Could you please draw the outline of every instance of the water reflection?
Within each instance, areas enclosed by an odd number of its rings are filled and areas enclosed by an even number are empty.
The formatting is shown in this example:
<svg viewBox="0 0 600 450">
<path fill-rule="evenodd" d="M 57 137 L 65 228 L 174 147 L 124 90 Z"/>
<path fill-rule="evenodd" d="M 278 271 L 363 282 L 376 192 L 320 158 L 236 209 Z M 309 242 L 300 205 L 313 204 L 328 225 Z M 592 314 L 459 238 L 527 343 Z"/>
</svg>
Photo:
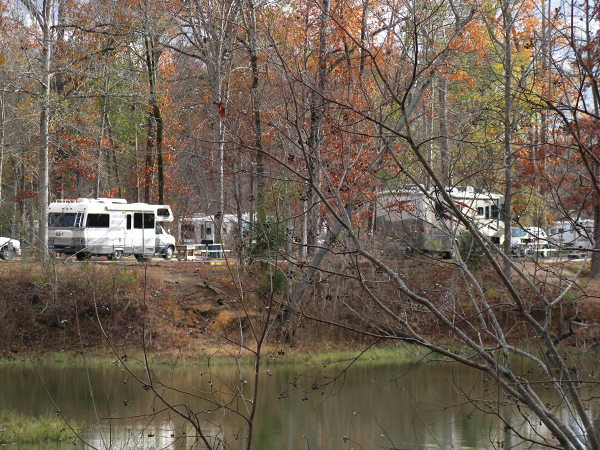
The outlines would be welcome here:
<svg viewBox="0 0 600 450">
<path fill-rule="evenodd" d="M 515 445 L 519 442 L 504 432 L 501 422 L 480 412 L 465 399 L 464 392 L 473 398 L 489 398 L 489 385 L 473 370 L 447 363 L 430 363 L 412 367 L 399 365 L 363 364 L 342 372 L 340 366 L 333 368 L 286 366 L 272 366 L 261 378 L 253 449 L 317 449 L 332 450 L 356 448 L 484 448 Z M 28 415 L 54 414 L 57 407 L 69 419 L 86 425 L 82 436 L 91 445 L 98 448 L 190 448 L 197 443 L 194 430 L 169 410 L 125 371 L 115 366 L 89 368 L 44 366 L 38 368 L 42 381 L 31 366 L 5 364 L 0 366 L 0 409 L 15 410 Z M 193 393 L 189 395 L 164 389 L 160 392 L 176 405 L 187 405 L 195 411 L 214 409 L 215 399 L 241 411 L 249 404 L 231 393 L 250 395 L 250 373 L 240 373 L 233 367 L 215 369 L 212 373 L 199 366 L 186 366 L 174 369 L 159 367 L 154 372 L 162 382 Z M 202 430 L 214 446 L 225 440 L 231 448 L 243 448 L 247 436 L 243 417 L 219 409 L 202 415 Z M 524 433 L 541 432 L 533 423 L 520 429 Z M 507 406 L 497 405 L 508 413 Z"/>
</svg>

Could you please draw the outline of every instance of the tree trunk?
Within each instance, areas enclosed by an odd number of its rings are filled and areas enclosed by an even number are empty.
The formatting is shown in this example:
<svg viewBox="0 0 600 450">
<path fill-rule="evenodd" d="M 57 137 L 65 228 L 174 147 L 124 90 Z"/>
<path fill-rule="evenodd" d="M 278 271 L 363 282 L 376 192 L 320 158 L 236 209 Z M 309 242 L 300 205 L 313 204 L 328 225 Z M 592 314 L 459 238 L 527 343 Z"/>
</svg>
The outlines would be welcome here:
<svg viewBox="0 0 600 450">
<path fill-rule="evenodd" d="M 368 18 L 369 0 L 363 0 L 362 3 L 361 29 L 360 36 L 360 56 L 359 73 L 362 78 L 364 73 L 365 63 L 367 55 L 366 43 L 368 32 Z"/>
<path fill-rule="evenodd" d="M 2 203 L 2 199 L 3 191 L 2 193 L 3 171 L 4 164 L 5 146 L 5 112 L 4 91 L 0 95 L 0 206 Z"/>
<path fill-rule="evenodd" d="M 150 100 L 149 104 L 151 112 L 149 114 L 152 118 L 148 123 L 149 136 L 151 131 L 154 137 L 153 146 L 147 149 L 147 162 L 149 157 L 148 153 L 156 151 L 157 178 L 158 190 L 158 204 L 164 204 L 164 194 L 165 184 L 164 169 L 163 146 L 163 120 L 157 92 L 157 67 L 160 54 L 156 49 L 156 36 L 144 36 L 145 50 L 145 59 L 148 76 L 150 95 Z M 149 201 L 149 183 L 147 183 L 147 201 Z M 154 162 L 154 157 L 152 154 L 152 169 Z"/>
<path fill-rule="evenodd" d="M 444 184 L 444 186 L 449 187 L 451 186 L 451 158 L 449 144 L 447 110 L 447 82 L 443 74 L 440 74 L 439 79 L 438 93 L 439 105 L 439 126 L 440 158 L 440 170 L 441 180 Z"/>
<path fill-rule="evenodd" d="M 594 208 L 594 231 L 593 235 L 594 239 L 594 250 L 591 256 L 591 276 L 595 278 L 600 277 L 600 199 L 596 193 L 596 201 L 597 203 Z M 589 10 L 588 0 L 585 0 L 585 9 L 586 15 L 585 19 L 586 31 L 586 40 L 588 51 L 587 57 L 590 58 L 590 47 L 592 38 L 591 36 Z M 600 117 L 600 95 L 598 91 L 596 82 L 591 83 L 594 112 L 596 117 Z M 594 171 L 597 177 L 600 171 L 600 167 L 594 160 Z"/>
<path fill-rule="evenodd" d="M 504 219 L 504 241 L 503 250 L 506 255 L 510 257 L 511 249 L 512 194 L 513 173 L 512 168 L 513 164 L 512 145 L 512 85 L 511 81 L 512 73 L 512 54 L 511 39 L 512 19 L 509 8 L 508 2 L 504 2 L 502 9 L 504 32 L 504 119 L 504 143 L 505 165 L 504 208 L 503 207 Z M 510 261 L 504 258 L 503 269 L 509 279 L 512 277 L 512 270 L 510 265 Z"/>
<path fill-rule="evenodd" d="M 53 0 L 45 0 L 43 7 L 43 19 L 40 24 L 42 29 L 43 40 L 42 45 L 42 63 L 43 67 L 42 80 L 42 102 L 40 118 L 40 136 L 39 159 L 38 184 L 38 203 L 39 213 L 38 236 L 39 254 L 42 261 L 46 260 L 48 253 L 48 231 L 47 227 L 48 217 L 49 183 L 49 118 L 50 114 L 51 74 L 50 68 L 51 58 L 51 25 L 53 5 Z"/>
<path fill-rule="evenodd" d="M 322 125 L 325 107 L 324 94 L 327 78 L 327 43 L 329 12 L 330 5 L 329 0 L 322 0 L 320 24 L 319 57 L 318 62 L 317 85 L 311 94 L 311 106 L 310 131 L 308 143 L 309 151 L 309 175 L 312 185 L 308 187 L 308 198 L 307 251 L 311 252 L 316 243 L 319 232 L 320 216 L 320 204 L 316 192 L 320 189 L 321 167 L 320 150 L 322 139 Z"/>
<path fill-rule="evenodd" d="M 151 187 L 154 168 L 154 132 L 152 111 L 147 113 L 146 123 L 147 133 L 145 158 L 144 169 L 144 201 L 151 204 Z"/>
<path fill-rule="evenodd" d="M 255 8 L 252 0 L 248 0 L 249 16 L 248 48 L 250 55 L 250 61 L 252 76 L 251 96 L 252 102 L 255 137 L 256 167 L 256 185 L 257 191 L 256 200 L 258 209 L 263 208 L 265 184 L 264 173 L 264 161 L 263 154 L 262 131 L 261 107 L 258 89 L 259 88 L 260 76 L 258 67 L 257 46 L 257 30 Z"/>
<path fill-rule="evenodd" d="M 224 206 L 225 202 L 224 195 L 224 123 L 219 109 L 217 113 L 218 120 L 217 125 L 218 150 L 217 157 L 217 172 L 218 200 L 217 211 L 214 222 L 215 226 L 215 236 L 216 242 L 222 243 L 223 239 L 223 226 Z"/>
<path fill-rule="evenodd" d="M 106 126 L 106 122 L 108 89 L 108 78 L 106 72 L 106 66 L 107 62 L 105 62 L 103 73 L 104 77 L 104 91 L 101 100 L 101 107 L 100 130 L 98 140 L 97 158 L 96 167 L 96 173 L 95 196 L 97 199 L 101 194 L 101 181 L 102 167 L 104 139 Z"/>
<path fill-rule="evenodd" d="M 106 128 L 107 136 L 111 145 L 110 155 L 106 156 L 111 160 L 106 163 L 110 166 L 112 164 L 113 171 L 116 187 L 117 185 L 117 195 L 120 199 L 122 197 L 122 193 L 123 187 L 121 184 L 121 178 L 119 169 L 119 165 L 117 159 L 117 154 L 115 145 L 114 134 L 110 119 L 109 108 L 106 108 L 106 115 L 105 119 L 106 123 Z"/>
</svg>

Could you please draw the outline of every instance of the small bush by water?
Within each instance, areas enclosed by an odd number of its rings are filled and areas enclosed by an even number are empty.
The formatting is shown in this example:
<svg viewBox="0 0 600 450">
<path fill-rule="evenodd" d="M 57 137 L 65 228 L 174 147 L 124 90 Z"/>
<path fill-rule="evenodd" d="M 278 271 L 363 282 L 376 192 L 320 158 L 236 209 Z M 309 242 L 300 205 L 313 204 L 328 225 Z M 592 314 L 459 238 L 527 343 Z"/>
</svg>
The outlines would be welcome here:
<svg viewBox="0 0 600 450">
<path fill-rule="evenodd" d="M 49 416 L 31 417 L 8 411 L 0 411 L 0 444 L 31 443 L 74 439 L 76 436 L 60 417 L 48 415 Z"/>
</svg>

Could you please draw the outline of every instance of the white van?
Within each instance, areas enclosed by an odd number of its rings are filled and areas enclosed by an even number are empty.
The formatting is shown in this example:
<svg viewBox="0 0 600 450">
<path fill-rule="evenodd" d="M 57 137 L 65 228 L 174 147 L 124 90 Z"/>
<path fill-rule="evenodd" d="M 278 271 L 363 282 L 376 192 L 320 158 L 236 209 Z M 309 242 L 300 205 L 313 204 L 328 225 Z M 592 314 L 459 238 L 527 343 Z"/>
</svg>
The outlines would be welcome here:
<svg viewBox="0 0 600 450">
<path fill-rule="evenodd" d="M 133 255 L 139 260 L 145 260 L 154 255 L 160 255 L 169 260 L 173 255 L 175 248 L 175 238 L 164 230 L 160 223 L 173 221 L 172 209 L 167 205 L 152 205 L 144 203 L 127 203 L 125 199 L 91 198 L 80 198 L 75 200 L 59 200 L 50 204 L 48 208 L 48 235 L 49 249 L 57 253 L 75 255 L 80 260 L 87 259 L 91 256 L 105 256 L 111 260 L 119 259 L 125 255 Z"/>
</svg>

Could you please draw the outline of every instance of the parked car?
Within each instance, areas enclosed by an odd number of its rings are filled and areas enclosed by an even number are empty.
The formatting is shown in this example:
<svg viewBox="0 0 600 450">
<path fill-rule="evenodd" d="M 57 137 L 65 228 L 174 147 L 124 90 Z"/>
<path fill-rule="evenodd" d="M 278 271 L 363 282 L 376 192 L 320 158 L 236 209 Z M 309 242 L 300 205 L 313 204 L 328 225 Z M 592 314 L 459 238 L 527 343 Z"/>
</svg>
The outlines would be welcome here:
<svg viewBox="0 0 600 450">
<path fill-rule="evenodd" d="M 0 259 L 7 260 L 12 260 L 16 256 L 21 256 L 21 246 L 19 240 L 13 239 L 6 237 L 0 237 Z"/>
</svg>

